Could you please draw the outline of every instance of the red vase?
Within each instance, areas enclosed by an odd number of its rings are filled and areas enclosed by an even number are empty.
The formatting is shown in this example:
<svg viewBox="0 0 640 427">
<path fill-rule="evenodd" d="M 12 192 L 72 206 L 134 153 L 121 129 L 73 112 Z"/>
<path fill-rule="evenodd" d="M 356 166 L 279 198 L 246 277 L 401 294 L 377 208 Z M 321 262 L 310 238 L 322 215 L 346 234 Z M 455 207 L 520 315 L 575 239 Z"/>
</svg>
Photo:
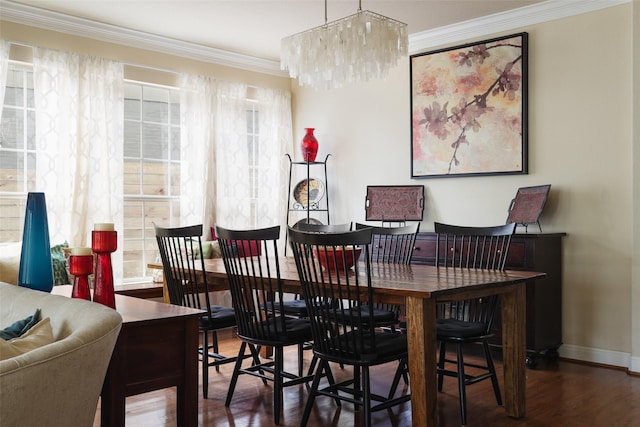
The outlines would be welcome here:
<svg viewBox="0 0 640 427">
<path fill-rule="evenodd" d="M 88 276 L 93 273 L 93 264 L 94 262 L 93 255 L 75 255 L 73 254 L 69 256 L 69 271 L 74 277 L 72 292 L 72 298 L 78 298 L 87 300 L 91 300 L 89 285 Z"/>
<path fill-rule="evenodd" d="M 306 133 L 302 140 L 301 146 L 303 161 L 313 162 L 315 161 L 318 149 L 318 142 L 313 133 L 316 128 L 305 128 Z"/>
<path fill-rule="evenodd" d="M 115 294 L 112 265 L 111 260 L 111 253 L 117 250 L 117 232 L 109 230 L 92 230 L 92 251 L 97 254 L 94 279 L 94 290 L 93 301 L 115 309 Z"/>
</svg>

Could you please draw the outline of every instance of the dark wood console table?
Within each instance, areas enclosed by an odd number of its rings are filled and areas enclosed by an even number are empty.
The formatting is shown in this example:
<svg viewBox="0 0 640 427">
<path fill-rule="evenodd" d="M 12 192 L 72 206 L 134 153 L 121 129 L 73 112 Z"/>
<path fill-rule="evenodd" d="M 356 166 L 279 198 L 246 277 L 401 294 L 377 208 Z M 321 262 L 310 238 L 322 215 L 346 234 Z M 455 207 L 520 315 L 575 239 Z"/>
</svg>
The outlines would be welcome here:
<svg viewBox="0 0 640 427">
<path fill-rule="evenodd" d="M 562 342 L 562 239 L 567 233 L 524 233 L 514 235 L 511 244 L 506 268 L 512 270 L 538 271 L 547 273 L 545 278 L 533 280 L 526 282 L 526 338 L 527 358 L 526 363 L 528 367 L 535 367 L 537 358 L 543 354 L 550 358 L 558 358 L 558 349 Z M 412 262 L 419 264 L 435 265 L 436 234 L 432 232 L 420 232 L 417 237 Z M 501 321 L 499 316 L 494 323 L 494 329 L 495 337 L 492 343 L 497 346 L 501 346 Z"/>
<path fill-rule="evenodd" d="M 199 339 L 198 320 L 203 312 L 194 309 L 116 294 L 116 309 L 121 315 L 123 319 L 122 327 L 114 349 L 101 392 L 101 427 L 123 427 L 125 423 L 125 407 L 126 397 L 159 389 L 176 386 L 176 417 L 178 426 L 193 427 L 198 426 L 198 351 Z M 71 286 L 55 286 L 52 293 L 71 296 Z"/>
</svg>

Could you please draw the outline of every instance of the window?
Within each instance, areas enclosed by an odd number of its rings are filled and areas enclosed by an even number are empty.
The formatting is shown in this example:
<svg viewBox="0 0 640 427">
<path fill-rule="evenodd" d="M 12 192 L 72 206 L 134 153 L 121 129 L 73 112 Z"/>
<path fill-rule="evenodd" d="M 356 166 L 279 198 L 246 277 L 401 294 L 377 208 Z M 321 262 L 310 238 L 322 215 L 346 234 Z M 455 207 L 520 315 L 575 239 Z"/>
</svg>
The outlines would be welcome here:
<svg viewBox="0 0 640 427">
<path fill-rule="evenodd" d="M 173 226 L 179 223 L 180 185 L 180 118 L 179 91 L 175 89 L 131 82 L 125 84 L 124 141 L 124 207 L 123 254 L 124 262 L 123 279 L 133 279 L 147 276 L 152 273 L 145 267 L 148 263 L 156 260 L 157 248 L 153 223 L 165 226 Z"/>
<path fill-rule="evenodd" d="M 7 79 L 4 102 L 0 124 L 0 215 L 2 219 L 0 227 L 0 242 L 21 241 L 27 192 L 32 191 L 35 187 L 36 156 L 35 151 L 35 118 L 33 80 L 33 73 L 30 66 L 16 63 L 10 63 L 7 73 Z"/>
<path fill-rule="evenodd" d="M 128 80 L 124 84 L 123 198 L 124 218 L 123 228 L 119 233 L 122 239 L 123 274 L 122 279 L 126 282 L 149 280 L 154 271 L 146 268 L 147 264 L 157 262 L 158 251 L 153 224 L 176 226 L 181 225 L 181 203 L 187 195 L 181 193 L 181 155 L 180 90 L 173 87 Z M 21 241 L 27 192 L 36 190 L 36 155 L 34 73 L 31 64 L 10 60 L 0 123 L 0 242 Z M 246 210 L 246 192 L 243 191 L 243 223 L 252 228 L 273 223 L 279 199 L 271 193 L 278 191 L 272 180 L 264 180 L 280 173 L 273 169 L 272 157 L 280 158 L 281 154 L 270 144 L 260 140 L 260 102 L 247 100 L 242 111 L 246 112 L 246 141 L 248 153 L 248 169 L 250 208 Z M 230 165 L 217 165 L 224 168 Z"/>
</svg>

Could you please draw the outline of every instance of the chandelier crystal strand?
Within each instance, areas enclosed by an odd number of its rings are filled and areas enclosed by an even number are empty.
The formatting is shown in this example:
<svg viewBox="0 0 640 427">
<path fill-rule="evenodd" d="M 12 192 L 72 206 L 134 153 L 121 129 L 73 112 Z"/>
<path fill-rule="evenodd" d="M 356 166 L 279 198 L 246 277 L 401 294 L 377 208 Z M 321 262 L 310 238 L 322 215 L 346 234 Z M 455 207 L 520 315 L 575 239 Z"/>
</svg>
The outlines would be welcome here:
<svg viewBox="0 0 640 427">
<path fill-rule="evenodd" d="M 306 86 L 318 89 L 330 89 L 374 79 L 386 77 L 390 68 L 397 66 L 399 59 L 408 53 L 408 33 L 406 24 L 370 11 L 359 11 L 355 14 L 282 39 L 281 48 L 281 69 L 288 69 L 291 78 L 297 78 L 300 86 Z"/>
</svg>

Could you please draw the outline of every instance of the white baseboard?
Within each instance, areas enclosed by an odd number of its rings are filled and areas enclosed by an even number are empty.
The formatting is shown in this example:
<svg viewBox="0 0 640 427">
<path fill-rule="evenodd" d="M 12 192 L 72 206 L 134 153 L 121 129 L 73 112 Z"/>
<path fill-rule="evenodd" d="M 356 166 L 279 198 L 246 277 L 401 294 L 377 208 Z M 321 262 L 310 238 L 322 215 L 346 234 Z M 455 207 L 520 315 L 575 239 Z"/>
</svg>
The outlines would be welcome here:
<svg viewBox="0 0 640 427">
<path fill-rule="evenodd" d="M 626 368 L 633 372 L 640 372 L 640 357 L 631 357 L 630 353 L 593 348 L 564 344 L 559 349 L 560 357 L 595 363 Z"/>
<path fill-rule="evenodd" d="M 636 374 L 640 374 L 640 357 L 631 357 L 630 359 L 631 361 L 629 367 L 629 371 Z"/>
</svg>

